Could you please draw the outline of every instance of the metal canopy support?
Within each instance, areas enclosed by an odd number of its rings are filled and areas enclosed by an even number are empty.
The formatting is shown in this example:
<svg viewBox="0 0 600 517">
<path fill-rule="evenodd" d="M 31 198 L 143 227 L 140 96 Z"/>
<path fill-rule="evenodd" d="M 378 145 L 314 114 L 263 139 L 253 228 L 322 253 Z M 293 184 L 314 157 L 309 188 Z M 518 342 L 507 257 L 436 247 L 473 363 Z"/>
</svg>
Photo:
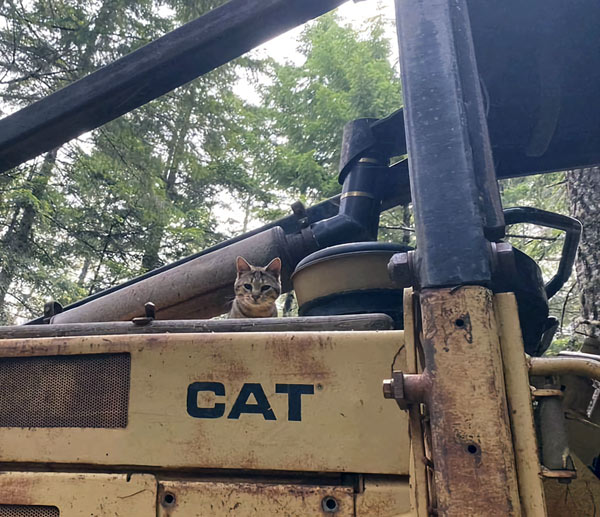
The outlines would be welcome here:
<svg viewBox="0 0 600 517">
<path fill-rule="evenodd" d="M 411 187 L 418 240 L 418 273 L 421 287 L 435 287 L 468 284 L 488 285 L 490 278 L 490 253 L 484 234 L 486 226 L 496 238 L 501 234 L 503 223 L 500 200 L 492 163 L 491 152 L 465 2 L 442 0 L 397 0 L 396 5 L 399 42 Z"/>
<path fill-rule="evenodd" d="M 411 191 L 416 223 L 417 251 L 414 273 L 417 277 L 425 368 L 422 378 L 429 382 L 425 399 L 430 419 L 437 516 L 521 516 L 520 505 L 498 337 L 489 285 L 491 278 L 491 253 L 488 240 L 502 236 L 504 222 L 493 168 L 488 134 L 473 47 L 466 0 L 395 0 L 400 54 Z"/>
<path fill-rule="evenodd" d="M 88 131 L 98 127 L 238 57 L 262 43 L 288 30 L 337 7 L 346 0 L 232 0 L 222 6 L 72 84 L 0 121 L 0 172 L 5 171 L 58 146 Z"/>
</svg>

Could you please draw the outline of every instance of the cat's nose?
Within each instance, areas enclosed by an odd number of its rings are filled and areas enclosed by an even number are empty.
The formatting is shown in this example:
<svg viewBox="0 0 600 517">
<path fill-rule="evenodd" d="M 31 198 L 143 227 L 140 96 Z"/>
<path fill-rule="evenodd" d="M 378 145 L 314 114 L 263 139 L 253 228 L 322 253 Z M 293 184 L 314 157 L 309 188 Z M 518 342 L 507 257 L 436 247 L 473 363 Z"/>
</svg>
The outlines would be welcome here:
<svg viewBox="0 0 600 517">
<path fill-rule="evenodd" d="M 259 299 L 258 298 L 260 297 L 260 294 L 252 294 L 252 296 L 255 301 Z"/>
</svg>

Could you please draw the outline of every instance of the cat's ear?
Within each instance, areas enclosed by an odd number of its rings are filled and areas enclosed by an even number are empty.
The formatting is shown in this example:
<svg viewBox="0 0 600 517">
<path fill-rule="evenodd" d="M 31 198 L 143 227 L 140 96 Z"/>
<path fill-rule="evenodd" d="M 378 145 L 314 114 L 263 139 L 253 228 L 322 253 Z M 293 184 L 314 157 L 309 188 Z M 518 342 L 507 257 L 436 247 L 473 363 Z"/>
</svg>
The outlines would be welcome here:
<svg viewBox="0 0 600 517">
<path fill-rule="evenodd" d="M 273 275 L 277 278 L 279 278 L 281 271 L 281 260 L 279 257 L 275 258 L 265 267 L 265 271 L 268 272 Z"/>
<path fill-rule="evenodd" d="M 237 273 L 240 275 L 243 273 L 249 272 L 251 271 L 251 267 L 249 263 L 242 257 L 238 256 L 236 260 Z"/>
</svg>

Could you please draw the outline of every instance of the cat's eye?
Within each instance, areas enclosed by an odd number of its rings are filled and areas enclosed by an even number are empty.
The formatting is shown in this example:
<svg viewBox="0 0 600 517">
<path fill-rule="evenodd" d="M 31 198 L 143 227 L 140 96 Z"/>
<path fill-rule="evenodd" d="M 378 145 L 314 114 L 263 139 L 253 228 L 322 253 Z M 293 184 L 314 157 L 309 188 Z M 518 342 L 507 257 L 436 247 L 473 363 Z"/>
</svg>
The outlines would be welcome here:
<svg viewBox="0 0 600 517">
<path fill-rule="evenodd" d="M 270 286 L 266 285 L 265 285 L 261 287 L 261 291 L 264 292 L 265 292 L 271 288 Z"/>
<path fill-rule="evenodd" d="M 252 289 L 252 285 L 247 283 L 245 285 L 244 283 L 244 288 L 247 290 L 251 291 Z"/>
</svg>

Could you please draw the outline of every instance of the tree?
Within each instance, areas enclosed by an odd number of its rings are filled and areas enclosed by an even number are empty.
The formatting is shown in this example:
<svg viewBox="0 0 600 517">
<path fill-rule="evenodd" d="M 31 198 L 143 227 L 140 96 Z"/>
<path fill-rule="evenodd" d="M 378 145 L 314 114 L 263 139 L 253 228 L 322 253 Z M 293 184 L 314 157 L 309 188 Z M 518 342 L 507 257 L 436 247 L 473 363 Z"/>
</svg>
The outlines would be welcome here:
<svg viewBox="0 0 600 517">
<path fill-rule="evenodd" d="M 305 60 L 301 65 L 272 63 L 270 73 L 271 85 L 263 89 L 266 122 L 261 123 L 272 132 L 269 141 L 272 148 L 265 161 L 267 174 L 272 185 L 310 202 L 334 195 L 340 191 L 337 176 L 343 128 L 346 123 L 357 118 L 369 117 L 380 118 L 388 115 L 400 107 L 402 101 L 399 75 L 390 62 L 390 43 L 385 36 L 385 19 L 380 15 L 368 21 L 361 31 L 340 24 L 334 13 L 322 17 L 305 29 L 299 40 L 298 49 Z"/>
<path fill-rule="evenodd" d="M 41 1 L 25 4 L 8 1 L 0 6 L 6 24 L 0 33 L 0 63 L 3 69 L 2 93 L 3 101 L 13 107 L 18 107 L 28 103 L 93 70 L 95 57 L 107 38 L 109 27 L 120 26 L 124 28 L 125 17 L 116 8 L 116 1 L 106 0 L 94 11 L 90 13 L 85 3 L 77 2 L 56 4 Z M 46 250 L 35 246 L 33 239 L 34 228 L 49 196 L 59 150 L 53 150 L 36 166 L 19 169 L 29 171 L 27 175 L 17 172 L 9 183 L 13 195 L 3 200 L 3 212 L 11 212 L 10 219 L 0 241 L 5 252 L 0 270 L 0 322 L 7 321 L 6 297 L 15 276 L 24 274 L 37 254 L 47 255 Z M 132 4 L 119 4 L 126 9 Z"/>
<path fill-rule="evenodd" d="M 576 262 L 577 281 L 579 289 L 581 308 L 581 318 L 585 321 L 600 321 L 600 250 L 599 246 L 600 240 L 600 167 L 586 168 L 567 172 L 567 181 L 571 214 L 583 223 L 583 231 Z M 596 338 L 600 338 L 600 328 L 597 322 L 596 324 L 585 324 L 580 331 L 586 335 Z"/>
<path fill-rule="evenodd" d="M 231 131 L 227 116 L 236 64 L 222 68 L 94 132 L 85 138 L 48 154 L 46 158 L 2 175 L 0 186 L 5 194 L 0 205 L 2 252 L 0 268 L 0 305 L 3 321 L 9 321 L 20 312 L 27 316 L 39 313 L 43 299 L 49 295 L 65 303 L 218 241 L 211 207 L 218 185 L 228 183 L 226 176 L 218 181 L 220 156 L 224 155 L 224 134 Z M 5 72 L 1 90 L 4 111 L 14 110 L 88 73 L 214 7 L 223 1 L 173 2 L 167 11 L 152 1 L 107 0 L 95 5 L 75 0 L 56 3 L 40 0 L 23 5 L 9 2 L 1 7 L 5 21 L 0 40 L 0 64 Z M 6 292 L 16 293 L 7 301 Z"/>
</svg>

